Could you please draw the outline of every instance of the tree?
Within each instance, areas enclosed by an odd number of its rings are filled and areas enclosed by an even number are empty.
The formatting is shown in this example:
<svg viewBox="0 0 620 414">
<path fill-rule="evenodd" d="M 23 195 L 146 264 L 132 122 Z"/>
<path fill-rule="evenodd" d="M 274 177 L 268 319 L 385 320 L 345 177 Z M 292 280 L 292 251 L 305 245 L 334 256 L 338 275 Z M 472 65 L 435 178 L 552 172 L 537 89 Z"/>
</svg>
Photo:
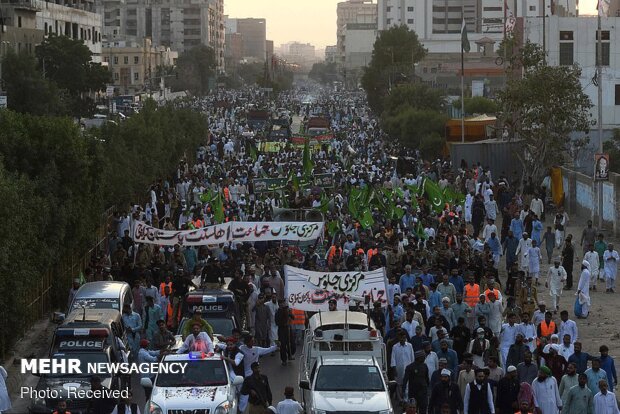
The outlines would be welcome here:
<svg viewBox="0 0 620 414">
<path fill-rule="evenodd" d="M 385 97 L 383 105 L 384 115 L 394 115 L 404 108 L 409 107 L 416 109 L 424 109 L 436 111 L 443 111 L 445 104 L 445 99 L 441 91 L 432 88 L 422 83 L 413 83 L 409 84 L 399 85 L 391 90 L 390 94 Z"/>
<path fill-rule="evenodd" d="M 480 96 L 474 97 L 466 97 L 464 101 L 464 106 L 465 114 L 471 115 L 476 114 L 494 114 L 498 112 L 498 107 L 496 102 L 488 98 Z M 460 98 L 452 102 L 452 106 L 456 108 L 461 108 L 461 103 Z"/>
<path fill-rule="evenodd" d="M 427 52 L 419 41 L 416 33 L 410 30 L 404 24 L 381 32 L 374 44 L 371 61 L 369 65 L 364 71 L 361 82 L 367 94 L 370 107 L 379 114 L 382 109 L 383 99 L 392 86 L 413 77 L 414 66 L 425 57 Z"/>
<path fill-rule="evenodd" d="M 174 89 L 179 90 L 189 90 L 193 95 L 202 96 L 208 94 L 210 87 L 210 81 L 215 75 L 216 62 L 214 50 L 204 45 L 198 45 L 180 55 L 177 61 L 177 79 L 173 80 Z"/>
<path fill-rule="evenodd" d="M 36 67 L 36 59 L 26 52 L 15 53 L 13 50 L 9 50 L 2 60 L 2 74 L 7 95 L 8 108 L 21 113 L 29 113 L 35 115 L 59 115 L 64 113 L 61 107 L 58 90 L 54 84 L 44 79 L 41 73 Z"/>
<path fill-rule="evenodd" d="M 435 157 L 439 154 L 445 141 L 444 137 L 447 118 L 444 112 L 445 99 L 441 92 L 419 83 L 396 86 L 384 100 L 384 110 L 382 116 L 382 126 L 389 135 L 399 140 L 402 144 L 412 148 L 420 149 L 424 155 Z"/>
<path fill-rule="evenodd" d="M 89 116 L 94 112 L 94 100 L 89 96 L 104 89 L 111 79 L 109 71 L 99 64 L 91 62 L 92 54 L 86 45 L 81 41 L 62 36 L 50 35 L 34 50 L 38 60 L 39 68 L 42 72 L 44 77 L 56 83 L 59 89 L 67 92 L 62 98 L 67 102 L 66 106 L 74 116 Z"/>
<path fill-rule="evenodd" d="M 338 71 L 337 66 L 335 62 L 327 63 L 324 62 L 314 63 L 308 75 L 309 78 L 323 84 L 328 84 L 339 79 Z"/>
<path fill-rule="evenodd" d="M 521 79 L 511 79 L 504 90 L 498 93 L 499 116 L 507 129 L 510 140 L 521 140 L 523 144 L 515 155 L 523 166 L 523 171 L 534 177 L 539 177 L 552 166 L 562 162 L 562 158 L 571 146 L 570 134 L 574 132 L 588 132 L 593 123 L 589 111 L 592 106 L 590 99 L 583 91 L 579 79 L 582 70 L 576 66 L 563 66 L 553 67 L 546 64 L 543 51 L 540 46 L 527 42 L 511 60 L 511 64 L 519 63 L 525 72 Z"/>
</svg>

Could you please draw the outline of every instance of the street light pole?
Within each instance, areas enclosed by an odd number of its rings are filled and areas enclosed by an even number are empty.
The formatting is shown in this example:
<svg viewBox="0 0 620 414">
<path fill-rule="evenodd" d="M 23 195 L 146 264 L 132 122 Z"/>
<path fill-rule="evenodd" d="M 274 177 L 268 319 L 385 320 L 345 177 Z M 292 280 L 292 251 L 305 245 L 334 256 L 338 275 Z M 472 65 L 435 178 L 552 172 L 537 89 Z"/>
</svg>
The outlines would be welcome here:
<svg viewBox="0 0 620 414">
<path fill-rule="evenodd" d="M 601 16 L 603 12 L 602 7 L 602 1 L 599 0 L 598 6 L 597 21 L 597 65 L 596 69 L 597 73 L 598 92 L 597 96 L 598 114 L 598 133 L 599 145 L 598 152 L 603 154 L 602 109 L 602 95 L 603 91 L 602 78 L 602 43 Z M 603 225 L 603 196 L 602 192 L 603 188 L 603 181 L 599 181 L 597 190 L 598 196 L 598 228 L 601 229 Z M 596 171 L 594 171 L 593 177 L 596 177 Z"/>
</svg>

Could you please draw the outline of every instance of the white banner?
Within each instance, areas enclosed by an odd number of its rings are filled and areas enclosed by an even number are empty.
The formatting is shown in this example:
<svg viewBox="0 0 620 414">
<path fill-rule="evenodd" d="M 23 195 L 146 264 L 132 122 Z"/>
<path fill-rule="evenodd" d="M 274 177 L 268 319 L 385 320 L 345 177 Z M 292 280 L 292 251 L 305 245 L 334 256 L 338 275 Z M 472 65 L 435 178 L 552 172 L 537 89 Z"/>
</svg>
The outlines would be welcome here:
<svg viewBox="0 0 620 414">
<path fill-rule="evenodd" d="M 324 222 L 232 222 L 210 226 L 194 230 L 162 230 L 148 225 L 141 221 L 135 221 L 133 228 L 133 238 L 134 242 L 161 245 L 174 245 L 179 244 L 185 246 L 214 245 L 229 242 L 247 242 L 283 240 L 292 241 L 310 241 L 318 238 L 323 235 Z"/>
<path fill-rule="evenodd" d="M 337 299 L 337 306 L 339 310 L 345 310 L 355 304 L 351 299 L 361 299 L 369 295 L 371 304 L 379 300 L 383 307 L 387 306 L 387 280 L 383 268 L 372 271 L 364 272 L 353 271 L 349 272 L 316 272 L 285 265 L 284 269 L 286 292 L 289 307 L 306 311 L 327 311 L 329 299 Z"/>
</svg>

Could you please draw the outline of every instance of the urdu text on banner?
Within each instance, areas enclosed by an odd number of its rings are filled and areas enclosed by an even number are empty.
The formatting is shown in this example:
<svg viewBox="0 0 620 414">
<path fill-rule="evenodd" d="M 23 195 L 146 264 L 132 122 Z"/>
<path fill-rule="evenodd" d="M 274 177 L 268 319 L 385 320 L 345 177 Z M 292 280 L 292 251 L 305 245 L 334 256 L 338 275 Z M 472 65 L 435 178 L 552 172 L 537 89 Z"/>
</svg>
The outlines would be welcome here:
<svg viewBox="0 0 620 414">
<path fill-rule="evenodd" d="M 133 241 L 140 243 L 163 245 L 178 245 L 187 246 L 212 245 L 230 242 L 279 241 L 284 240 L 301 242 L 314 240 L 322 236 L 324 228 L 324 222 L 232 222 L 200 228 L 193 230 L 164 230 L 153 227 L 141 221 L 135 221 L 133 227 Z"/>
<path fill-rule="evenodd" d="M 383 307 L 387 306 L 387 281 L 384 268 L 371 271 L 331 272 L 316 272 L 285 265 L 284 269 L 286 292 L 289 307 L 306 311 L 327 311 L 329 299 L 337 299 L 337 306 L 339 310 L 346 310 L 355 303 L 352 299 L 359 299 L 369 296 L 372 303 L 379 301 Z"/>
</svg>

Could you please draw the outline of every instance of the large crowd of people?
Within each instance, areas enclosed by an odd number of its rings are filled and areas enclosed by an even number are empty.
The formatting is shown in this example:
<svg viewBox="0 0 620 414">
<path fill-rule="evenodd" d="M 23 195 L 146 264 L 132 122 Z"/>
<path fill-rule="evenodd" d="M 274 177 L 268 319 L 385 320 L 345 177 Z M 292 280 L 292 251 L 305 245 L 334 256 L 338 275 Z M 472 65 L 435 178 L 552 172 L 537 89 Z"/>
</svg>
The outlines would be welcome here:
<svg viewBox="0 0 620 414">
<path fill-rule="evenodd" d="M 124 319 L 133 336 L 133 349 L 163 349 L 177 328 L 183 300 L 192 286 L 226 287 L 234 293 L 243 329 L 224 341 L 231 369 L 250 380 L 243 386 L 249 413 L 267 410 L 288 414 L 301 408 L 292 402 L 293 389 L 286 389 L 286 401 L 274 409 L 257 361 L 260 355 L 279 350 L 283 366 L 292 360 L 303 333 L 306 314 L 288 308 L 282 269 L 284 265 L 324 271 L 363 271 L 385 268 L 387 277 L 387 307 L 377 302 L 370 313 L 387 346 L 389 377 L 398 383 L 393 396 L 417 412 L 482 414 L 519 412 L 545 414 L 570 413 L 619 414 L 613 390 L 618 382 L 614 362 L 606 344 L 591 350 L 583 349 L 574 318 L 587 318 L 591 304 L 590 294 L 604 278 L 606 292 L 614 294 L 618 254 L 590 222 L 580 236 L 578 252 L 575 236 L 566 232 L 570 217 L 560 208 L 548 211 L 549 185 L 536 185 L 531 178 L 522 183 L 515 172 L 493 172 L 478 163 L 453 165 L 454 160 L 426 160 L 419 151 L 404 148 L 387 138 L 359 93 L 316 93 L 311 103 L 303 103 L 308 91 L 283 92 L 273 100 L 257 89 L 220 94 L 184 103 L 207 114 L 211 132 L 192 160 L 182 160 L 173 175 L 154 182 L 145 201 L 117 213 L 106 253 L 95 259 L 85 278 L 89 281 L 110 278 L 127 281 L 133 286 L 134 308 L 125 310 Z M 323 221 L 339 223 L 337 229 L 307 248 L 280 242 L 232 243 L 216 246 L 158 246 L 134 243 L 130 233 L 135 219 L 165 230 L 192 229 L 217 223 L 216 205 L 202 196 L 210 192 L 222 194 L 225 221 L 273 221 L 280 208 L 318 209 L 324 193 L 330 200 Z M 250 105 L 272 109 L 285 108 L 294 127 L 315 114 L 330 118 L 333 137 L 311 148 L 313 174 L 333 173 L 334 188 L 296 186 L 293 179 L 275 192 L 254 192 L 254 179 L 304 177 L 303 147 L 287 144 L 277 152 L 252 152 L 264 141 L 286 141 L 250 127 L 243 115 Z M 372 211 L 373 225 L 365 226 L 347 209 L 350 189 L 367 187 L 401 189 L 395 202 L 404 212 L 401 219 L 388 218 L 379 208 Z M 463 205 L 448 205 L 439 213 L 413 188 L 427 179 L 466 195 Z M 198 314 L 192 325 L 196 336 L 209 331 Z M 548 300 L 538 291 L 543 283 L 548 289 Z M 406 159 L 405 168 L 395 158 Z"/>
</svg>

